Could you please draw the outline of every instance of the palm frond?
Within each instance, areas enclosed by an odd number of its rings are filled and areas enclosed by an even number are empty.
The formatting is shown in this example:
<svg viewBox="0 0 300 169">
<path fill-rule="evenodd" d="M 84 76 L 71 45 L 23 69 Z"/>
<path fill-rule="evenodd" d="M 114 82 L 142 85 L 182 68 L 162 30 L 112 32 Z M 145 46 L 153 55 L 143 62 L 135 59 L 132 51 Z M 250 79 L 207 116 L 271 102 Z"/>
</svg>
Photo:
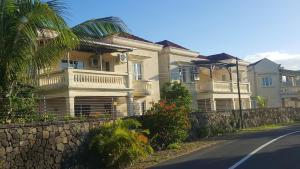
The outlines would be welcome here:
<svg viewBox="0 0 300 169">
<path fill-rule="evenodd" d="M 78 39 L 85 39 L 89 38 L 94 39 L 100 39 L 110 35 L 118 33 L 129 32 L 128 28 L 124 22 L 119 18 L 115 17 L 107 17 L 105 18 L 95 19 L 89 20 L 78 25 L 72 28 L 73 32 L 80 38 Z"/>
</svg>

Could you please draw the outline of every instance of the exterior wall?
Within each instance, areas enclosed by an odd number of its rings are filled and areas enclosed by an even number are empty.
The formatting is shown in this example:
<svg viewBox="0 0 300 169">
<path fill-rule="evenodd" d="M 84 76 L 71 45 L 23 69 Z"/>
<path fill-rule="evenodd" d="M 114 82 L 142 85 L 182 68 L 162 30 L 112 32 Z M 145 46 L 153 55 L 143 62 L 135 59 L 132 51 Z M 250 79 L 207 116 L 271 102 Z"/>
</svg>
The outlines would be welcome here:
<svg viewBox="0 0 300 169">
<path fill-rule="evenodd" d="M 165 83 L 170 82 L 170 56 L 168 52 L 164 47 L 159 53 L 158 62 L 159 60 L 159 77 L 160 87 L 162 87 Z"/>
<path fill-rule="evenodd" d="M 265 97 L 268 101 L 267 100 L 268 107 L 281 107 L 281 102 L 280 89 L 281 87 L 279 69 L 279 65 L 267 59 L 264 59 L 255 65 L 249 66 L 248 70 L 248 74 L 250 81 L 251 85 L 252 97 L 261 96 Z M 269 87 L 263 87 L 262 84 L 262 78 L 265 77 L 271 77 L 272 79 L 272 83 L 273 85 Z"/>
<path fill-rule="evenodd" d="M 135 105 L 134 108 L 137 112 L 138 114 L 142 114 L 140 104 L 145 101 L 146 103 L 146 109 L 150 108 L 152 102 L 156 102 L 161 99 L 160 98 L 159 68 L 158 61 L 158 53 L 163 48 L 159 45 L 148 43 L 138 41 L 134 40 L 130 40 L 125 38 L 117 37 L 112 37 L 105 40 L 106 42 L 110 42 L 114 44 L 121 45 L 134 48 L 134 50 L 133 51 L 128 53 L 129 55 L 129 72 L 132 76 L 133 69 L 132 71 L 133 67 L 132 64 L 137 62 L 142 64 L 142 74 L 143 78 L 142 80 L 146 81 L 150 81 L 151 85 L 151 94 L 142 96 L 134 95 L 134 101 L 133 105 Z"/>
</svg>

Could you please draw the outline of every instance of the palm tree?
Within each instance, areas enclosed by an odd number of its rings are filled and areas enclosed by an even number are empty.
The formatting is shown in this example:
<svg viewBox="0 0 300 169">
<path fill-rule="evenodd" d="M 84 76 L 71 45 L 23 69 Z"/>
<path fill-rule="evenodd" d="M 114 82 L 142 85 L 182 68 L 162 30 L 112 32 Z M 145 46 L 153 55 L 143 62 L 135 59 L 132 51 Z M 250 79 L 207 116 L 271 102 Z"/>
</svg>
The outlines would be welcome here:
<svg viewBox="0 0 300 169">
<path fill-rule="evenodd" d="M 257 102 L 259 108 L 265 108 L 267 105 L 267 99 L 265 97 L 261 96 L 256 96 L 256 98 L 255 98 Z"/>
<path fill-rule="evenodd" d="M 31 75 L 37 70 L 49 67 L 56 62 L 68 51 L 76 48 L 83 39 L 96 38 L 101 38 L 113 33 L 127 31 L 126 26 L 120 19 L 112 17 L 88 21 L 73 28 L 73 30 L 69 28 L 64 19 L 65 8 L 59 0 L 51 0 L 43 3 L 41 0 L 0 0 L 0 100 L 2 97 L 2 106 L 5 115 L 9 115 L 13 112 L 12 103 L 12 97 L 15 93 L 15 88 L 21 83 L 28 83 L 32 81 Z"/>
</svg>

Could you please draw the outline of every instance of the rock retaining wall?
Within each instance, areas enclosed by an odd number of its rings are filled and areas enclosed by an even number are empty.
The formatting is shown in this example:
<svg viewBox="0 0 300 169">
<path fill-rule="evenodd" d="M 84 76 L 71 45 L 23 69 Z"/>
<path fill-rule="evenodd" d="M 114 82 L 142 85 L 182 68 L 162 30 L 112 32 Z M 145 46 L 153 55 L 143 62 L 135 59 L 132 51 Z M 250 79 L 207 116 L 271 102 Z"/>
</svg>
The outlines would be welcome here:
<svg viewBox="0 0 300 169">
<path fill-rule="evenodd" d="M 211 112 L 204 113 L 200 112 L 195 112 L 191 113 L 190 120 L 191 118 L 192 128 L 191 137 L 200 137 L 219 134 L 222 133 L 227 133 L 235 131 L 239 128 L 240 113 L 237 109 L 233 111 Z M 271 124 L 275 124 L 287 122 L 300 120 L 300 108 L 266 108 L 264 109 L 255 109 L 243 110 L 243 125 L 245 128 L 250 127 L 255 127 L 263 125 Z"/>
<path fill-rule="evenodd" d="M 38 169 L 75 168 L 79 167 L 74 167 L 72 163 L 76 163 L 76 155 L 79 151 L 80 147 L 91 129 L 102 125 L 105 122 L 97 120 L 92 121 L 78 122 L 58 122 L 17 125 L 0 125 L 0 168 L 7 169 L 19 168 Z"/>
</svg>

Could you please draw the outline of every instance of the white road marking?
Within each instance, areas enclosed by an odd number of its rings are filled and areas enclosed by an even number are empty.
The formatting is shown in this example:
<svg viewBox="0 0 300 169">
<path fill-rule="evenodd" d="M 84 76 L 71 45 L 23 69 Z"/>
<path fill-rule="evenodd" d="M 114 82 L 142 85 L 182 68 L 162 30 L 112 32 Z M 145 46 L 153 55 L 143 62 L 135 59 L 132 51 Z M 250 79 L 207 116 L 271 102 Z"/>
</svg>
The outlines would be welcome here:
<svg viewBox="0 0 300 169">
<path fill-rule="evenodd" d="M 252 156 L 260 150 L 272 143 L 280 139 L 293 134 L 298 133 L 300 132 L 300 131 L 294 131 L 296 132 L 292 132 L 278 137 L 262 145 L 250 153 L 239 161 L 232 166 L 227 169 L 234 169 L 236 168 Z"/>
</svg>

